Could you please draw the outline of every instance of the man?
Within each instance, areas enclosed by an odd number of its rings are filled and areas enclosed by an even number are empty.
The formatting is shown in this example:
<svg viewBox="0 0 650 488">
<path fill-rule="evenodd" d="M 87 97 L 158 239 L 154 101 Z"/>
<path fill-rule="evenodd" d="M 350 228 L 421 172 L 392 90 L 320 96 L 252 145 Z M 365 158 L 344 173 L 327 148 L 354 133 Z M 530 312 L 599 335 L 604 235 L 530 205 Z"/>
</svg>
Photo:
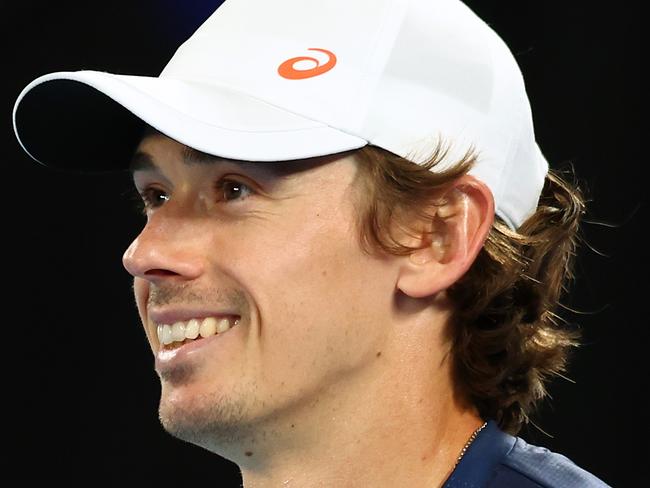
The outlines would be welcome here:
<svg viewBox="0 0 650 488">
<path fill-rule="evenodd" d="M 563 370 L 568 348 L 576 344 L 576 336 L 553 323 L 553 312 L 569 272 L 583 203 L 578 191 L 550 170 L 536 142 L 522 76 L 510 51 L 492 30 L 458 0 L 273 1 L 229 0 L 179 49 L 158 79 L 96 72 L 55 73 L 38 78 L 21 93 L 14 110 L 15 131 L 27 153 L 44 164 L 87 171 L 130 166 L 148 222 L 124 254 L 124 266 L 134 277 L 135 302 L 161 378 L 160 420 L 167 432 L 238 463 L 245 487 L 422 486 L 550 487 L 606 485 L 562 456 L 514 438 L 533 406 L 545 395 L 545 378 Z M 102 150 L 93 163 L 84 160 L 89 151 L 63 155 L 59 148 L 74 140 Z M 111 130 L 97 130 L 97 123 L 108 120 Z"/>
</svg>

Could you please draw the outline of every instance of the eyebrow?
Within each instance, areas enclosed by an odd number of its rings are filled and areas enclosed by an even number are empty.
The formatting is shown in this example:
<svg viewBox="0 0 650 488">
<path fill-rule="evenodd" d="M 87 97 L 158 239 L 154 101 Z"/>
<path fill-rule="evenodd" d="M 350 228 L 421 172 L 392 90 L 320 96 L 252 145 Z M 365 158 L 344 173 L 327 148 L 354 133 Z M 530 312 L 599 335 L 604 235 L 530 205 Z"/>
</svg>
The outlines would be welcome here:
<svg viewBox="0 0 650 488">
<path fill-rule="evenodd" d="M 250 161 L 230 159 L 211 155 L 194 149 L 185 145 L 182 152 L 182 160 L 184 165 L 188 167 L 197 166 L 208 166 L 223 163 L 229 163 L 238 165 L 250 170 L 263 176 L 285 178 L 291 174 L 304 170 L 309 166 L 305 160 L 273 161 Z M 139 150 L 134 153 L 129 165 L 129 170 L 132 176 L 136 171 L 160 171 L 159 166 L 155 162 L 151 154 Z"/>
<path fill-rule="evenodd" d="M 225 158 L 221 158 L 207 154 L 189 147 L 185 146 L 182 152 L 182 160 L 185 166 L 208 165 L 215 164 L 220 161 L 229 161 Z M 149 153 L 139 150 L 134 153 L 129 166 L 129 170 L 133 173 L 137 171 L 158 171 L 159 167 L 154 161 L 153 157 Z"/>
</svg>

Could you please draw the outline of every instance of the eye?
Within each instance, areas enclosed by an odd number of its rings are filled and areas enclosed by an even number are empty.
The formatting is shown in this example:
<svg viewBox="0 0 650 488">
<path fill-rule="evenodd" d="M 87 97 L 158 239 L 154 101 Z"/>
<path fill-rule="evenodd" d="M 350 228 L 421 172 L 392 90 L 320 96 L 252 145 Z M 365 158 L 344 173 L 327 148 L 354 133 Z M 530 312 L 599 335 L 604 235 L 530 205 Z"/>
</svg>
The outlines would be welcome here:
<svg viewBox="0 0 650 488">
<path fill-rule="evenodd" d="M 170 196 L 164 191 L 154 187 L 147 187 L 140 191 L 131 187 L 127 192 L 134 204 L 137 212 L 146 215 L 148 211 L 160 207 L 164 202 L 169 200 Z M 252 187 L 244 183 L 231 179 L 223 178 L 216 183 L 217 198 L 221 201 L 229 202 L 236 200 L 244 200 L 254 193 Z"/>
<path fill-rule="evenodd" d="M 163 202 L 169 200 L 170 197 L 163 191 L 154 187 L 146 187 L 140 194 L 144 207 L 144 211 L 161 206 Z"/>
<path fill-rule="evenodd" d="M 229 201 L 238 199 L 243 200 L 245 199 L 253 193 L 252 188 L 248 185 L 244 183 L 230 179 L 223 178 L 217 182 L 216 187 L 220 197 L 222 197 L 224 201 Z"/>
</svg>

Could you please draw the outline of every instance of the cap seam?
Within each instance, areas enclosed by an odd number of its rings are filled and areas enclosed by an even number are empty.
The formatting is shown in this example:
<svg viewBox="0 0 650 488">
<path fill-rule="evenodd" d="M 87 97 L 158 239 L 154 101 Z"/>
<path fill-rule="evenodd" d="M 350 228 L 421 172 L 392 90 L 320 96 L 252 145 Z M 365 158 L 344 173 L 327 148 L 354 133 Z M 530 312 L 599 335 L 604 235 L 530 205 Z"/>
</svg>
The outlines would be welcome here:
<svg viewBox="0 0 650 488">
<path fill-rule="evenodd" d="M 382 61 L 381 68 L 373 76 L 371 81 L 371 70 L 363 70 L 363 75 L 358 89 L 356 90 L 354 100 L 359 99 L 358 95 L 365 89 L 369 92 L 366 99 L 373 99 L 374 93 L 376 92 L 380 77 L 385 73 L 387 63 L 394 50 L 395 40 L 399 31 L 399 28 L 393 31 L 391 42 L 389 43 L 390 47 L 387 51 Z M 382 40 L 382 34 L 385 30 L 389 20 L 391 9 L 386 9 L 383 18 L 382 24 L 377 31 L 372 49 L 372 55 L 367 57 L 371 61 L 376 55 Z M 366 103 L 363 108 L 364 112 L 362 117 L 355 118 L 364 125 L 368 114 L 368 104 Z M 401 17 L 400 26 L 407 11 L 407 7 L 402 7 L 401 12 Z M 353 113 L 352 103 L 346 112 L 346 117 L 350 118 L 350 114 Z M 373 65 L 365 65 L 371 68 Z M 402 6 L 405 4 L 401 3 L 398 5 Z M 405 3 L 410 3 L 410 0 Z"/>
</svg>

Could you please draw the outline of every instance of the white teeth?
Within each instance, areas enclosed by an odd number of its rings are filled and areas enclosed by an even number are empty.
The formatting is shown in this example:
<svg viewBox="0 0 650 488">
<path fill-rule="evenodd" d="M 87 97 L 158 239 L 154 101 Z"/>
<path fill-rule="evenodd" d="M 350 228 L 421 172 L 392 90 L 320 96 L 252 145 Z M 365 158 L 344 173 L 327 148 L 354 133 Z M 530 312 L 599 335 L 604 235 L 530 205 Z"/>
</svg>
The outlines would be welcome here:
<svg viewBox="0 0 650 488">
<path fill-rule="evenodd" d="M 198 337 L 199 333 L 200 324 L 199 320 L 195 319 L 191 319 L 187 324 L 186 328 L 185 329 L 185 337 L 189 339 L 195 339 Z"/>
<path fill-rule="evenodd" d="M 185 338 L 185 330 L 186 326 L 185 323 L 181 322 L 177 322 L 173 324 L 172 329 L 172 337 L 174 341 L 182 342 Z"/>
<path fill-rule="evenodd" d="M 221 333 L 226 331 L 231 327 L 230 320 L 226 318 L 221 318 L 217 323 L 216 327 L 217 333 Z"/>
<path fill-rule="evenodd" d="M 169 344 L 173 342 L 171 326 L 166 324 L 162 326 L 162 332 L 159 337 L 160 341 L 164 344 Z"/>
<path fill-rule="evenodd" d="M 213 317 L 206 317 L 202 322 L 200 326 L 200 334 L 203 338 L 211 336 L 217 334 L 217 320 Z"/>
<path fill-rule="evenodd" d="M 222 333 L 228 330 L 238 322 L 236 318 L 228 317 L 214 318 L 216 317 L 208 317 L 201 319 L 191 319 L 188 321 L 178 321 L 172 325 L 164 324 L 157 325 L 157 334 L 159 342 L 163 345 L 167 345 L 176 342 L 184 342 L 186 339 L 193 340 L 199 337 L 203 338 Z"/>
</svg>

